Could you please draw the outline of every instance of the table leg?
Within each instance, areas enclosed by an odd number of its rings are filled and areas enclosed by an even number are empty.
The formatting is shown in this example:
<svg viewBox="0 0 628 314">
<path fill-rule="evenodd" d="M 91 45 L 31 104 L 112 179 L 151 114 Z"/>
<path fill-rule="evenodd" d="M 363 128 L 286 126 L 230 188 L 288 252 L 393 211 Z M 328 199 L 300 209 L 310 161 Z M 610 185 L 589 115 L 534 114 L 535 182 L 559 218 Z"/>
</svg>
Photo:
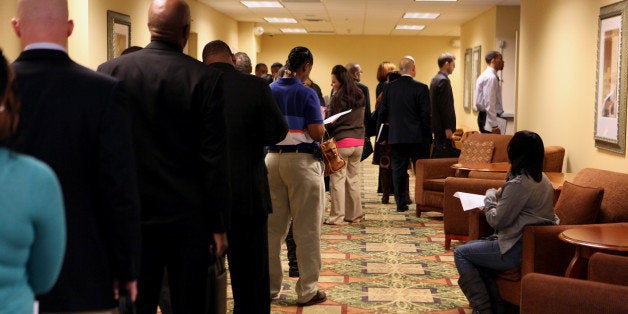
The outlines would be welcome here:
<svg viewBox="0 0 628 314">
<path fill-rule="evenodd" d="M 585 270 L 588 264 L 588 259 L 582 256 L 581 246 L 576 246 L 574 256 L 569 264 L 565 273 L 565 277 L 585 279 L 585 274 L 584 270 Z"/>
</svg>

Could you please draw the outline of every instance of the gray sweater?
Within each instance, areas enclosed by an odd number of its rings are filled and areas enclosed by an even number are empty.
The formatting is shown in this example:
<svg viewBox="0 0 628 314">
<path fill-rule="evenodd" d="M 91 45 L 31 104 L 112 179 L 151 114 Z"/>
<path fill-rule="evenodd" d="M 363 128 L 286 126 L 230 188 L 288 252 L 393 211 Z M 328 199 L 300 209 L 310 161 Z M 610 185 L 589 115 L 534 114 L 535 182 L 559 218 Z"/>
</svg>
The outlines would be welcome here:
<svg viewBox="0 0 628 314">
<path fill-rule="evenodd" d="M 523 229 L 526 225 L 531 225 L 547 223 L 550 224 L 557 224 L 559 220 L 554 212 L 553 205 L 554 190 L 547 176 L 543 174 L 541 182 L 536 182 L 526 175 L 509 176 L 509 180 L 498 190 L 490 189 L 486 191 L 484 212 L 488 223 L 497 231 L 500 250 L 501 254 L 506 253 L 522 237 Z"/>
</svg>

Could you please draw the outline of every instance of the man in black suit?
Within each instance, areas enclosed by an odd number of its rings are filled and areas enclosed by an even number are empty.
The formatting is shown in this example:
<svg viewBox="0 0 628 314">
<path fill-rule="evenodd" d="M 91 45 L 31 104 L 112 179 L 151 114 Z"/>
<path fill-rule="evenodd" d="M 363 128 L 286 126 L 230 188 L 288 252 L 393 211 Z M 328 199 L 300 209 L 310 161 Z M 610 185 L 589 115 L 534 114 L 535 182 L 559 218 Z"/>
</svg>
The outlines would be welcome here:
<svg viewBox="0 0 628 314">
<path fill-rule="evenodd" d="M 205 307 L 208 266 L 215 256 L 222 256 L 226 248 L 226 234 L 224 217 L 229 208 L 229 185 L 224 183 L 227 178 L 226 133 L 218 81 L 220 74 L 182 52 L 189 36 L 191 18 L 189 6 L 182 0 L 154 0 L 149 8 L 148 25 L 151 35 L 151 43 L 142 50 L 108 61 L 100 66 L 98 70 L 120 79 L 125 87 L 128 107 L 132 114 L 133 138 L 138 171 L 138 184 L 142 206 L 142 260 L 138 301 L 139 313 L 152 314 L 156 311 L 164 270 L 167 270 L 173 313 L 202 313 Z"/>
<path fill-rule="evenodd" d="M 454 132 L 456 128 L 456 119 L 453 94 L 451 84 L 448 75 L 452 74 L 455 67 L 455 57 L 449 53 L 443 53 L 438 59 L 439 71 L 432 80 L 430 86 L 431 114 L 432 112 L 431 122 L 434 135 L 434 147 L 431 158 L 455 157 L 459 156 L 460 151 L 453 147 L 452 138 Z"/>
<path fill-rule="evenodd" d="M 128 117 L 119 103 L 119 82 L 107 76 L 95 72 L 73 62 L 67 54 L 67 39 L 73 29 L 73 22 L 68 19 L 67 0 L 20 0 L 17 7 L 17 16 L 11 22 L 24 50 L 13 64 L 22 104 L 18 132 L 12 143 L 13 148 L 36 157 L 50 165 L 57 175 L 63 189 L 67 227 L 67 245 L 62 269 L 58 280 L 50 292 L 39 297 L 41 312 L 86 312 L 113 313 L 116 304 L 114 297 L 119 287 L 128 290 L 134 298 L 137 293 L 137 284 L 140 249 L 140 212 Z"/>
<path fill-rule="evenodd" d="M 264 79 L 237 71 L 234 66 L 234 56 L 226 43 L 216 39 L 205 46 L 203 52 L 203 61 L 211 68 L 221 71 L 222 90 L 225 101 L 224 115 L 227 128 L 228 149 L 230 163 L 230 181 L 232 189 L 232 202 L 230 222 L 227 231 L 229 241 L 228 258 L 234 302 L 234 313 L 270 313 L 270 293 L 268 249 L 268 214 L 272 212 L 266 168 L 264 158 L 264 146 L 274 144 L 284 139 L 288 131 L 288 126 L 272 95 L 271 91 Z"/>
<path fill-rule="evenodd" d="M 428 86 L 413 79 L 416 74 L 415 62 L 412 57 L 408 56 L 401 59 L 399 66 L 399 70 L 402 76 L 398 79 L 388 84 L 384 91 L 381 103 L 381 110 L 378 121 L 389 121 L 389 129 L 388 142 L 391 146 L 391 162 L 397 212 L 404 212 L 408 210 L 405 185 L 408 179 L 408 160 L 411 159 L 414 165 L 417 159 L 429 158 L 429 150 L 432 138 L 430 120 L 431 114 Z"/>
</svg>

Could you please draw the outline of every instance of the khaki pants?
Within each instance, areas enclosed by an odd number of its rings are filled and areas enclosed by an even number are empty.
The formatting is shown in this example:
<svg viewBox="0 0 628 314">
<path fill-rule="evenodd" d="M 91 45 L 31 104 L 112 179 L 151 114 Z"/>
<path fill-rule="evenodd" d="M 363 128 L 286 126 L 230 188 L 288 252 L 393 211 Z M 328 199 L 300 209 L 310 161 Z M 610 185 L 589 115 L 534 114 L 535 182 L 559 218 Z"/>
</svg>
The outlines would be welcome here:
<svg viewBox="0 0 628 314">
<path fill-rule="evenodd" d="M 347 166 L 340 171 L 330 175 L 330 184 L 331 206 L 330 216 L 328 222 L 334 224 L 340 224 L 344 221 L 352 221 L 359 218 L 363 215 L 362 209 L 360 189 L 360 169 L 361 165 L 360 161 L 363 149 L 363 146 L 357 146 L 355 147 L 339 148 L 338 151 L 342 158 L 347 162 Z"/>
<path fill-rule="evenodd" d="M 320 238 L 324 207 L 323 163 L 307 153 L 269 153 L 265 159 L 268 170 L 268 175 L 273 211 L 268 218 L 269 264 L 270 286 L 271 297 L 277 296 L 281 292 L 283 274 L 280 256 L 282 243 L 287 235 L 291 219 L 293 223 L 293 235 L 297 248 L 296 252 L 300 276 L 296 284 L 297 302 L 304 303 L 313 298 L 318 290 L 317 285 L 322 264 L 321 256 Z"/>
</svg>

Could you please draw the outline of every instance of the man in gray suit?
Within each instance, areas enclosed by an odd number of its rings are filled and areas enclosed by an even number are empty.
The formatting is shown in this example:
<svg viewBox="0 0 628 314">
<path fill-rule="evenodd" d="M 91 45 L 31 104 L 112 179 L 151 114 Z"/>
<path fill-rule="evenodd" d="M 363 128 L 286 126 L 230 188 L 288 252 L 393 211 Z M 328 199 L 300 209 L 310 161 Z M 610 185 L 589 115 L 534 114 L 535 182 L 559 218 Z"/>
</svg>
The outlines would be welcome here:
<svg viewBox="0 0 628 314">
<path fill-rule="evenodd" d="M 399 69 L 402 76 L 389 84 L 384 90 L 381 102 L 381 111 L 379 115 L 379 122 L 389 120 L 389 129 L 388 142 L 391 146 L 391 162 L 396 205 L 398 213 L 408 211 L 408 202 L 406 202 L 406 188 L 408 177 L 407 169 L 409 160 L 415 163 L 417 159 L 429 158 L 429 151 L 432 139 L 431 130 L 431 111 L 428 86 L 413 79 L 416 74 L 415 60 L 408 55 L 400 60 Z"/>
</svg>

